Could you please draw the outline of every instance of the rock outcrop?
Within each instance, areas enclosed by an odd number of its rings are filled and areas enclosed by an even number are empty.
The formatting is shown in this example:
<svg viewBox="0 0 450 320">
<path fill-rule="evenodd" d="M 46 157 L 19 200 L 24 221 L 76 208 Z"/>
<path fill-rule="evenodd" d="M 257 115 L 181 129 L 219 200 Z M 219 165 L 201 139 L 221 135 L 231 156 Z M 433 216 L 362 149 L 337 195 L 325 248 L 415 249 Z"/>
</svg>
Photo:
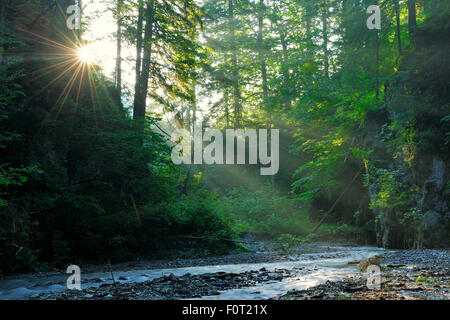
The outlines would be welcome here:
<svg viewBox="0 0 450 320">
<path fill-rule="evenodd" d="M 398 157 L 402 150 L 390 150 L 385 142 L 378 138 L 383 126 L 386 122 L 386 118 L 379 115 L 368 114 L 365 146 L 373 150 L 372 171 L 381 168 L 393 172 L 401 172 L 394 179 L 400 185 L 405 198 L 410 202 L 403 207 L 397 208 L 376 206 L 371 207 L 376 217 L 376 234 L 378 246 L 389 248 L 411 248 L 448 246 L 450 241 L 448 235 L 450 223 L 449 196 L 449 170 L 448 163 L 438 154 L 415 153 L 414 161 L 408 163 Z M 372 175 L 368 188 L 369 198 L 374 199 L 380 191 L 380 184 L 376 176 Z M 409 226 L 405 221 L 405 215 L 409 215 L 407 209 L 418 217 L 410 217 Z"/>
</svg>

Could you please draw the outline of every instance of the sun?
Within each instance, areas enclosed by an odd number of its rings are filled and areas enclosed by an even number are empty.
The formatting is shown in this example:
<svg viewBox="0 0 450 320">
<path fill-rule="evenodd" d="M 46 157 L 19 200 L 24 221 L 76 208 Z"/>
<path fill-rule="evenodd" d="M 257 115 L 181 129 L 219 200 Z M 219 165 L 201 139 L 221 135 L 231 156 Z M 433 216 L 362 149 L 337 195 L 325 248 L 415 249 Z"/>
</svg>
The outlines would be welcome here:
<svg viewBox="0 0 450 320">
<path fill-rule="evenodd" d="M 77 57 L 79 61 L 85 64 L 92 64 L 95 62 L 96 56 L 96 55 L 92 47 L 88 45 L 86 45 L 79 48 L 78 47 L 77 53 Z"/>
</svg>

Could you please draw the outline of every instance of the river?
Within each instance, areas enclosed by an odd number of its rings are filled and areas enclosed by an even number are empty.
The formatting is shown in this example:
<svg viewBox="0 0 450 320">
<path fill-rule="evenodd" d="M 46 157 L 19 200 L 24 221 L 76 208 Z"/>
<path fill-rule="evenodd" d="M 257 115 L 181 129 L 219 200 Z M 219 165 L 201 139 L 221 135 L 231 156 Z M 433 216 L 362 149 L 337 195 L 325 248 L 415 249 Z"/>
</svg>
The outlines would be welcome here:
<svg viewBox="0 0 450 320">
<path fill-rule="evenodd" d="M 306 289 L 329 280 L 338 280 L 344 277 L 358 272 L 357 266 L 348 262 L 363 260 L 387 251 L 380 248 L 364 246 L 356 247 L 327 247 L 327 252 L 293 255 L 289 256 L 289 261 L 242 264 L 195 266 L 191 267 L 125 271 L 113 270 L 115 280 L 120 283 L 140 283 L 172 274 L 176 276 L 182 276 L 187 274 L 196 275 L 208 274 L 220 272 L 229 274 L 233 274 L 264 269 L 268 272 L 284 269 L 297 270 L 293 276 L 283 278 L 281 281 L 270 281 L 258 283 L 252 286 L 220 291 L 212 296 L 203 296 L 202 299 L 267 299 L 294 289 Z M 68 290 L 66 286 L 68 274 L 55 272 L 43 274 L 28 274 L 15 277 L 9 277 L 0 281 L 0 299 L 28 299 L 43 294 Z M 82 289 L 99 287 L 103 284 L 112 284 L 111 272 L 94 272 L 83 274 L 81 276 Z"/>
</svg>

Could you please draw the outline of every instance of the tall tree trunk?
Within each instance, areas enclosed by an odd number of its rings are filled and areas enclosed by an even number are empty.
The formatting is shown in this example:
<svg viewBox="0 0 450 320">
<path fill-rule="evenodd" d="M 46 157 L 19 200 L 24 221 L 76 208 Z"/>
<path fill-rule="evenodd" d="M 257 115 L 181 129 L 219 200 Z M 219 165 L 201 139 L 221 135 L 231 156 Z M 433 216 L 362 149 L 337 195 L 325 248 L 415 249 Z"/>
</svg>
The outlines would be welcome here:
<svg viewBox="0 0 450 320">
<path fill-rule="evenodd" d="M 307 1 L 304 5 L 305 15 L 304 13 L 304 18 L 306 22 L 306 31 L 305 35 L 306 39 L 306 43 L 307 53 L 309 50 L 309 46 L 310 46 L 312 42 L 311 33 L 311 4 L 308 2 Z"/>
<path fill-rule="evenodd" d="M 143 52 L 142 71 L 140 76 L 138 89 L 138 93 L 135 97 L 134 106 L 134 119 L 141 120 L 145 120 L 146 105 L 148 85 L 149 75 L 150 70 L 153 33 L 154 15 L 154 0 L 151 0 L 147 6 L 145 13 L 145 26 L 143 44 Z"/>
<path fill-rule="evenodd" d="M 193 86 L 193 98 L 192 107 L 192 126 L 190 129 L 188 123 L 187 130 L 191 129 L 192 131 L 191 130 L 192 137 L 195 137 L 196 124 L 197 118 L 197 104 L 196 85 L 196 79 L 194 79 Z M 188 193 L 188 189 L 189 183 L 191 176 L 190 176 L 193 163 L 192 162 L 189 166 L 188 171 L 187 169 L 186 177 L 183 184 L 183 193 L 187 195 Z M 186 125 L 183 126 L 186 127 Z M 190 109 L 189 112 L 190 114 Z"/>
<path fill-rule="evenodd" d="M 260 0 L 259 7 L 257 8 L 258 12 L 258 32 L 257 39 L 258 53 L 260 62 L 261 70 L 262 82 L 263 94 L 264 104 L 268 96 L 267 75 L 266 59 L 265 54 L 265 50 L 263 40 L 263 29 L 264 7 L 264 0 Z"/>
<path fill-rule="evenodd" d="M 287 69 L 286 66 L 282 66 L 281 71 L 283 75 L 283 86 L 285 93 L 286 94 L 281 97 L 283 106 L 288 110 L 291 105 L 291 90 L 289 87 L 289 81 L 290 79 L 288 67 Z M 282 48 L 282 55 L 284 63 L 284 64 L 288 64 L 288 50 L 287 46 L 286 35 L 281 26 L 279 29 L 279 36 Z"/>
<path fill-rule="evenodd" d="M 5 22 L 6 12 L 6 4 L 7 0 L 0 0 L 0 26 L 3 27 Z"/>
<path fill-rule="evenodd" d="M 122 38 L 121 7 L 121 1 L 123 0 L 116 0 L 117 2 L 117 44 L 116 63 L 115 82 L 117 88 L 119 92 L 119 96 L 121 96 L 122 77 L 121 76 L 121 63 L 122 59 L 121 57 L 121 53 L 122 45 L 121 47 Z"/>
<path fill-rule="evenodd" d="M 230 120 L 229 103 L 229 96 L 228 91 L 225 91 L 224 101 L 225 105 L 225 112 L 226 124 L 226 128 L 230 128 Z"/>
<path fill-rule="evenodd" d="M 232 72 L 233 94 L 234 120 L 234 126 L 238 128 L 241 124 L 242 111 L 241 108 L 241 95 L 239 81 L 239 73 L 238 68 L 236 47 L 235 38 L 235 30 L 234 9 L 233 0 L 228 0 L 228 8 L 229 24 L 230 46 L 232 58 Z"/>
<path fill-rule="evenodd" d="M 196 86 L 196 82 L 194 79 L 193 88 L 193 93 L 192 112 L 192 120 L 193 118 L 192 125 L 192 134 L 194 137 L 195 130 L 194 132 L 197 119 L 197 103 Z"/>
<path fill-rule="evenodd" d="M 326 1 L 325 0 L 323 4 L 324 6 L 322 12 L 322 29 L 323 43 L 324 61 L 324 65 L 325 77 L 329 79 L 329 67 L 328 46 L 328 25 L 327 21 L 328 15 L 328 6 Z"/>
<path fill-rule="evenodd" d="M 287 46 L 286 35 L 284 31 L 283 31 L 280 26 L 279 31 L 279 36 L 282 49 L 283 60 L 286 62 L 288 61 L 288 51 Z M 284 68 L 282 71 L 286 78 L 287 80 L 288 76 L 288 70 Z"/>
<path fill-rule="evenodd" d="M 263 29 L 264 9 L 265 5 L 264 4 L 264 0 L 260 0 L 258 8 L 257 6 L 258 24 L 258 32 L 257 41 L 258 51 L 261 69 L 262 84 L 263 90 L 263 100 L 264 106 L 266 105 L 268 96 L 267 73 L 265 50 L 263 39 Z M 272 120 L 269 112 L 269 119 L 267 122 L 267 126 L 269 131 L 272 125 Z M 272 190 L 274 187 L 274 175 L 272 175 L 271 178 Z M 268 142 L 271 144 L 271 141 Z"/>
<path fill-rule="evenodd" d="M 143 29 L 144 11 L 144 7 L 143 0 L 139 0 L 138 5 L 137 33 L 136 38 L 136 63 L 135 70 L 136 68 L 135 84 L 134 101 L 133 118 L 136 118 L 136 103 L 140 94 L 142 65 L 142 55 Z"/>
<path fill-rule="evenodd" d="M 375 30 L 375 84 L 376 88 L 375 95 L 375 102 L 378 103 L 379 99 L 380 83 L 379 76 L 380 56 L 380 41 L 379 37 L 380 33 L 378 30 Z M 379 1 L 375 1 L 377 6 Z"/>
<path fill-rule="evenodd" d="M 408 0 L 408 25 L 410 40 L 410 41 L 413 45 L 415 41 L 415 36 L 414 36 L 416 25 L 416 0 Z"/>
<path fill-rule="evenodd" d="M 376 41 L 375 45 L 376 55 L 376 65 L 375 63 L 376 71 L 375 75 L 376 79 L 376 84 L 375 82 L 376 88 L 376 98 L 375 100 L 377 104 L 379 100 L 379 91 L 380 87 L 379 74 L 380 53 L 379 38 L 379 33 L 377 30 L 376 34 L 376 38 L 375 41 Z"/>
<path fill-rule="evenodd" d="M 6 12 L 6 4 L 7 0 L 0 0 L 0 28 L 3 28 L 5 24 Z M 3 53 L 4 48 L 2 43 L 1 45 L 0 50 L 0 65 L 3 65 L 4 61 L 3 57 L 4 51 Z"/>
<path fill-rule="evenodd" d="M 398 52 L 399 58 L 402 54 L 402 45 L 401 40 L 400 21 L 400 7 L 399 0 L 396 0 L 395 3 L 396 24 L 396 29 L 398 44 Z"/>
</svg>

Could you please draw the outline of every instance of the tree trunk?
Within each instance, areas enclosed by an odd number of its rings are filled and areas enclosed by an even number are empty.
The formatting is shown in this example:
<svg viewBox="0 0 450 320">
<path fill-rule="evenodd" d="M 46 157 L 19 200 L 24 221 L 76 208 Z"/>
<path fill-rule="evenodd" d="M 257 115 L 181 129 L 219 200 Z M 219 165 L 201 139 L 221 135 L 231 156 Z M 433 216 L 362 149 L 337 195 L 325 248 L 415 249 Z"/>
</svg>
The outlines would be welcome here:
<svg viewBox="0 0 450 320">
<path fill-rule="evenodd" d="M 232 58 L 232 72 L 233 94 L 234 120 L 234 126 L 239 127 L 241 123 L 242 112 L 241 107 L 241 94 L 239 84 L 239 75 L 237 59 L 236 45 L 235 40 L 234 9 L 233 0 L 228 0 L 229 29 L 230 41 L 230 46 Z"/>
<path fill-rule="evenodd" d="M 119 92 L 119 96 L 121 96 L 122 77 L 121 76 L 121 52 L 122 46 L 121 48 L 122 36 L 121 15 L 121 1 L 123 0 L 116 0 L 117 2 L 117 44 L 116 63 L 115 82 L 117 88 Z"/>
<path fill-rule="evenodd" d="M 195 128 L 197 119 L 197 103 L 196 86 L 196 82 L 194 79 L 193 88 L 193 94 L 192 113 L 192 136 L 194 137 L 195 132 Z"/>
<path fill-rule="evenodd" d="M 229 96 L 228 91 L 225 91 L 224 101 L 225 105 L 225 112 L 226 124 L 226 128 L 230 128 L 230 120 L 229 103 Z"/>
<path fill-rule="evenodd" d="M 258 52 L 260 63 L 262 80 L 263 96 L 264 104 L 268 96 L 267 75 L 266 61 L 265 54 L 265 50 L 263 40 L 263 30 L 264 4 L 264 0 L 260 0 L 258 11 L 258 34 L 257 38 Z"/>
<path fill-rule="evenodd" d="M 324 65 L 325 77 L 329 79 L 329 67 L 328 46 L 328 25 L 327 21 L 328 13 L 328 7 L 326 1 L 324 3 L 324 7 L 322 13 L 322 28 L 323 43 L 324 61 Z"/>
<path fill-rule="evenodd" d="M 142 70 L 139 81 L 138 92 L 135 96 L 134 107 L 134 119 L 139 120 L 144 120 L 145 118 L 147 93 L 150 68 L 151 60 L 150 62 L 151 55 L 153 34 L 154 14 L 154 0 L 151 0 L 147 7 L 145 11 L 145 26 L 143 44 L 143 53 Z"/>
<path fill-rule="evenodd" d="M 264 0 L 260 0 L 258 11 L 258 32 L 257 41 L 258 51 L 261 69 L 262 82 L 263 92 L 263 101 L 264 107 L 267 102 L 268 95 L 267 76 L 267 69 L 266 64 L 265 49 L 263 41 L 263 29 L 264 7 Z M 272 124 L 271 116 L 269 113 L 269 119 L 267 122 L 267 126 L 270 131 Z M 274 175 L 272 175 L 271 180 L 272 190 L 274 187 Z M 272 143 L 269 137 L 269 143 Z"/>
<path fill-rule="evenodd" d="M 135 70 L 136 68 L 135 84 L 134 101 L 133 118 L 136 118 L 136 104 L 140 92 L 141 82 L 141 78 L 142 56 L 142 46 L 143 38 L 142 40 L 144 13 L 143 0 L 139 0 L 138 7 L 137 33 L 136 38 L 136 65 Z"/>
<path fill-rule="evenodd" d="M 378 103 L 379 97 L 379 89 L 380 85 L 379 80 L 379 65 L 380 57 L 379 38 L 379 34 L 377 30 L 376 34 L 376 38 L 375 41 L 376 41 L 375 45 L 376 55 L 376 61 L 375 66 L 376 70 L 375 74 L 376 80 L 375 86 L 376 84 L 376 95 L 375 102 Z"/>
<path fill-rule="evenodd" d="M 288 110 L 290 108 L 291 104 L 291 90 L 289 87 L 289 81 L 290 77 L 289 74 L 289 69 L 282 65 L 281 72 L 283 75 L 283 86 L 285 93 L 281 98 L 283 106 Z M 283 27 L 279 27 L 279 36 L 282 48 L 282 55 L 284 62 L 285 65 L 288 64 L 288 52 L 285 32 L 281 29 Z"/>
<path fill-rule="evenodd" d="M 78 0 L 79 14 L 80 12 L 79 18 L 78 16 L 79 22 L 79 24 L 78 37 L 80 45 L 82 44 L 82 23 L 81 25 L 82 20 L 83 8 L 82 4 L 82 0 Z"/>
<path fill-rule="evenodd" d="M 304 18 L 306 22 L 306 34 L 305 32 L 306 40 L 306 45 L 307 51 L 312 42 L 311 33 L 311 4 L 307 2 L 304 4 L 305 16 Z"/>
<path fill-rule="evenodd" d="M 402 45 L 401 41 L 400 22 L 400 9 L 399 0 L 396 0 L 395 5 L 396 23 L 396 29 L 398 44 L 398 52 L 399 58 L 402 54 Z"/>
<path fill-rule="evenodd" d="M 4 28 L 3 27 L 5 23 L 6 11 L 6 1 L 8 0 L 0 0 L 0 28 Z M 3 53 L 4 55 L 3 49 L 4 51 L 3 44 L 2 44 L 0 48 L 0 65 L 2 65 L 4 64 Z"/>
<path fill-rule="evenodd" d="M 408 25 L 410 40 L 410 41 L 413 45 L 415 41 L 414 36 L 416 24 L 416 0 L 408 0 Z"/>
<path fill-rule="evenodd" d="M 282 52 L 284 61 L 287 62 L 288 58 L 288 52 L 286 39 L 286 35 L 284 31 L 283 31 L 280 26 L 279 31 L 279 35 L 280 41 L 282 48 Z M 286 69 L 283 69 L 282 71 L 286 79 L 288 78 L 288 73 Z"/>
</svg>

